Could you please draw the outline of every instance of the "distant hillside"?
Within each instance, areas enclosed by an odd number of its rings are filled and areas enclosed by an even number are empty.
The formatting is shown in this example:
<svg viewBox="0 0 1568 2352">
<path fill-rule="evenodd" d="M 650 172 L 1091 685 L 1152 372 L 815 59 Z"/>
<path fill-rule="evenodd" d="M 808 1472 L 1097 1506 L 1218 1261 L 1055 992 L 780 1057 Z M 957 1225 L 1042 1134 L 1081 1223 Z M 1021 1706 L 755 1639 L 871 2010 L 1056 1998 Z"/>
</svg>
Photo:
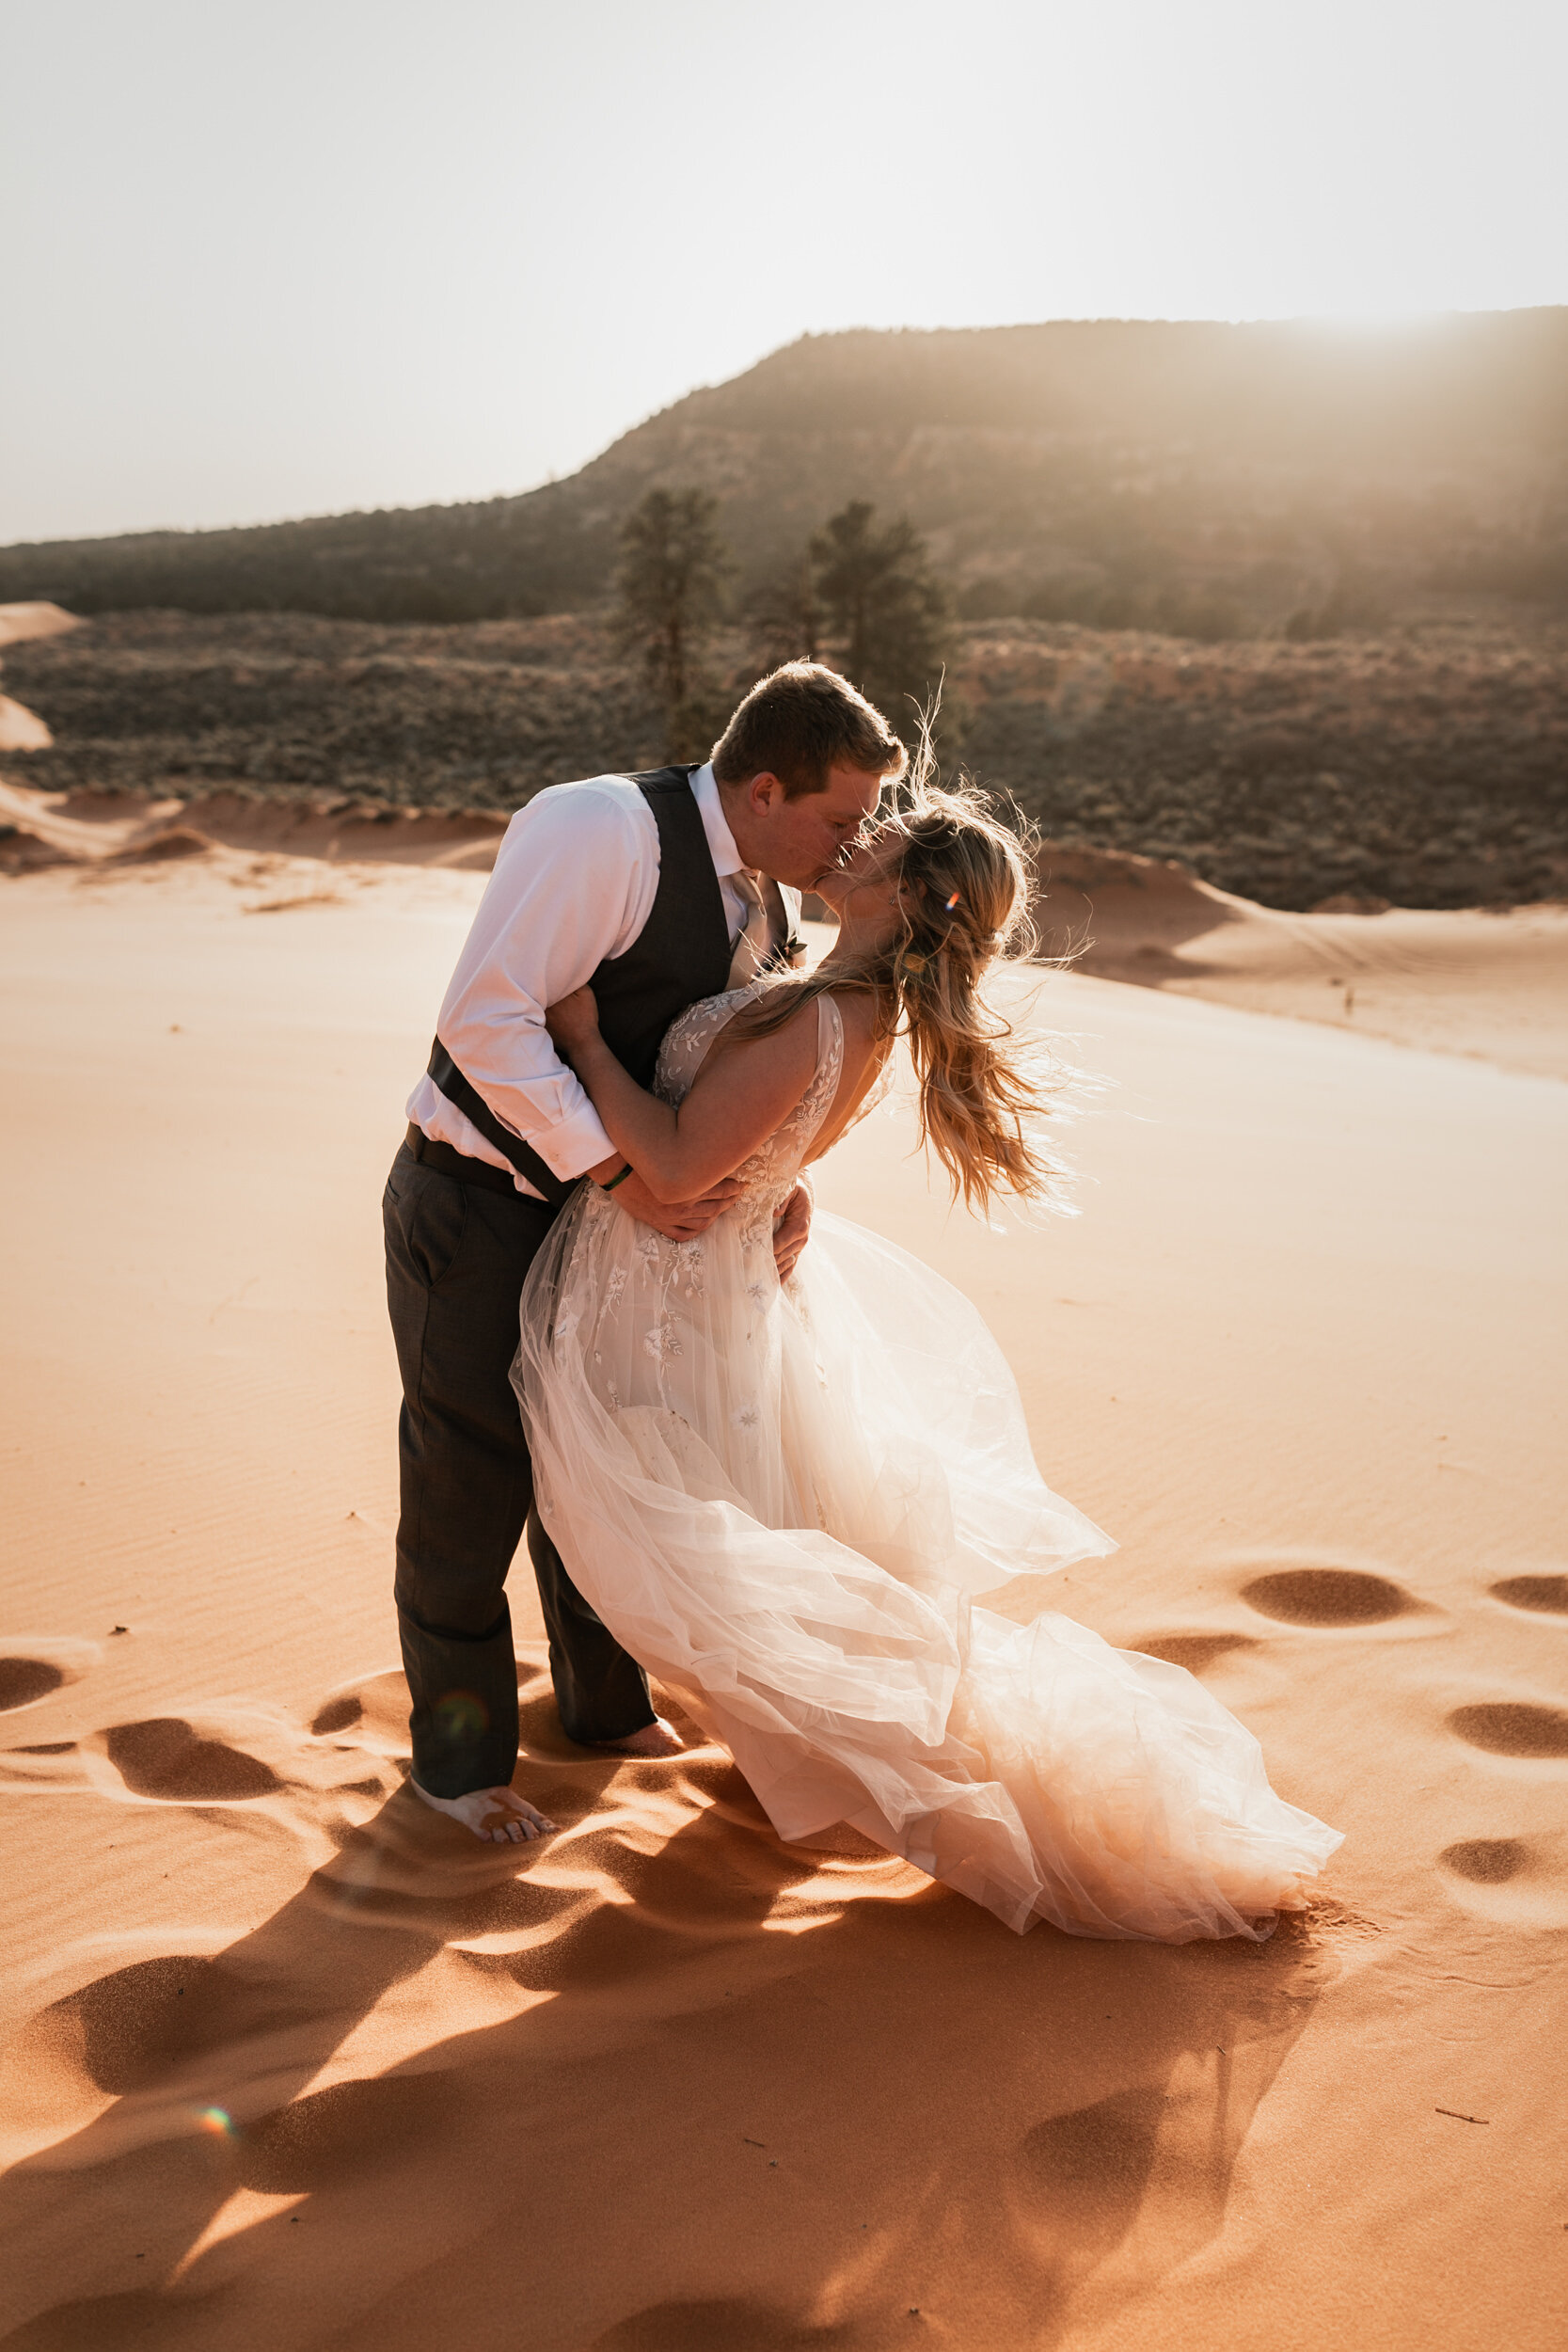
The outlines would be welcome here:
<svg viewBox="0 0 1568 2352">
<path fill-rule="evenodd" d="M 1568 897 L 1568 624 L 1436 623 L 1337 644 L 1254 643 L 1196 647 L 1136 631 L 1097 632 L 1069 624 L 1007 621 L 960 630 L 948 686 L 964 717 L 964 754 L 984 784 L 1007 789 L 1056 843 L 1180 859 L 1211 882 L 1277 908 L 1307 908 L 1345 891 L 1433 907 Z M 8 780 L 93 799 L 114 790 L 200 802 L 237 792 L 325 811 L 356 802 L 506 813 L 545 784 L 610 768 L 654 764 L 663 755 L 663 723 L 641 681 L 589 615 L 434 628 L 280 616 L 198 616 L 149 612 L 111 616 L 7 651 L 3 684 L 54 730 L 53 746 L 6 756 Z M 744 685 L 743 639 L 716 649 Z"/>
<path fill-rule="evenodd" d="M 0 601 L 48 596 L 81 613 L 155 606 L 202 612 L 288 611 L 383 621 L 462 621 L 589 609 L 608 594 L 619 523 L 649 486 L 705 485 L 718 495 L 744 591 L 785 559 L 827 515 L 855 496 L 912 517 L 974 619 L 1011 612 L 1215 638 L 1291 629 L 1300 638 L 1384 622 L 1425 599 L 1515 598 L 1568 608 L 1568 308 L 1461 316 L 1374 334 L 1299 324 L 1068 323 L 998 329 L 847 333 L 802 339 L 726 385 L 697 391 L 626 435 L 574 477 L 511 500 L 322 518 L 235 532 L 147 534 L 0 549 Z"/>
</svg>

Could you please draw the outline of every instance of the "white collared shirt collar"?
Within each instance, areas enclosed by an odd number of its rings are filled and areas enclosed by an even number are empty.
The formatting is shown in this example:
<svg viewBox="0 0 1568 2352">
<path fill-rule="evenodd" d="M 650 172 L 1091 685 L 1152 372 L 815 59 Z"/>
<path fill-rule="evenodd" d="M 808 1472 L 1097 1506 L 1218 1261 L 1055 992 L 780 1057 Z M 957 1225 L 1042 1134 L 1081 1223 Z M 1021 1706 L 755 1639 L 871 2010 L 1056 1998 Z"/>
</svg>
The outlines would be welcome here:
<svg viewBox="0 0 1568 2352">
<path fill-rule="evenodd" d="M 721 882 L 738 871 L 747 870 L 736 848 L 723 810 L 721 791 L 710 762 L 692 772 L 689 782 L 697 804 L 716 872 Z"/>
</svg>

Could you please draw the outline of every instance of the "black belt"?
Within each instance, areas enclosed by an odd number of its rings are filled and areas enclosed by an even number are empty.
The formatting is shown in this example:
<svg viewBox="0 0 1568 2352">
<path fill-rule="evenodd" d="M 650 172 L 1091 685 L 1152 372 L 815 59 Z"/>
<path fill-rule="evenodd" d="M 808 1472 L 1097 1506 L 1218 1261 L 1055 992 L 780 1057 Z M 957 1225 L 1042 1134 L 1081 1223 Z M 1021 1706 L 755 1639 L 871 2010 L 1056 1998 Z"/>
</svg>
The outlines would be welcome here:
<svg viewBox="0 0 1568 2352">
<path fill-rule="evenodd" d="M 410 1153 L 418 1162 L 467 1184 L 488 1189 L 531 1206 L 544 1208 L 548 1205 L 518 1191 L 510 1172 L 460 1152 L 443 1142 L 428 1137 L 418 1125 L 409 1124 L 405 1140 Z"/>
</svg>

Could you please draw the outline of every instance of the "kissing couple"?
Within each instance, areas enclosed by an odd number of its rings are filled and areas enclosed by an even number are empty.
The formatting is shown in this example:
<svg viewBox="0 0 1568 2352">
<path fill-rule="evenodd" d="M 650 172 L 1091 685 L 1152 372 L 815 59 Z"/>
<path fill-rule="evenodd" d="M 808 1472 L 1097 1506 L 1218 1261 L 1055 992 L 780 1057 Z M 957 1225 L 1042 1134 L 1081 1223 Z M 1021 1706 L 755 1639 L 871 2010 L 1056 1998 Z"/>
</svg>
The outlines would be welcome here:
<svg viewBox="0 0 1568 2352">
<path fill-rule="evenodd" d="M 1298 1908 L 1340 1836 L 1272 1791 L 1256 1739 L 1182 1668 L 1109 1645 L 1054 1612 L 1018 1625 L 979 1597 L 1116 1547 L 1039 1477 L 1014 1378 L 974 1308 L 938 1276 L 874 1232 L 813 1209 L 807 1173 L 879 1095 L 902 1038 L 916 1078 L 921 1136 L 969 1208 L 1050 1199 L 1062 1175 L 1049 1141 L 1052 1079 L 985 996 L 988 982 L 1026 933 L 1028 881 L 1018 840 L 973 787 L 940 789 L 926 739 L 913 762 L 880 713 L 828 667 L 791 662 L 744 698 L 706 763 L 553 786 L 514 816 L 451 981 L 384 1200 L 389 1307 L 404 1388 L 396 1587 L 418 1794 L 483 1839 L 528 1839 L 554 1826 L 511 1787 L 519 1751 L 515 1664 L 504 1583 L 526 1530 L 563 1730 L 586 1747 L 650 1757 L 681 1748 L 650 1699 L 650 1676 L 737 1764 L 784 1841 L 815 1849 L 894 1851 L 1022 1931 L 1041 1917 L 1074 1934 L 1180 1940 L 1268 1934 L 1279 1911 Z M 838 915 L 837 945 L 810 971 L 796 926 L 806 888 Z"/>
</svg>

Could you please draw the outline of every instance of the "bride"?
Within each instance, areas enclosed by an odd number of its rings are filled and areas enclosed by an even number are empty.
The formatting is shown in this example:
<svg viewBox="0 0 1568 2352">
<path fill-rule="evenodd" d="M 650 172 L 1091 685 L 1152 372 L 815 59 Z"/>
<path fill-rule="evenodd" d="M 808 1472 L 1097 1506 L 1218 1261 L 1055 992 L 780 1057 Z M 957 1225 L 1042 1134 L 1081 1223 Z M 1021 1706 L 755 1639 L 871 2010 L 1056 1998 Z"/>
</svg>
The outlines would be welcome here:
<svg viewBox="0 0 1568 2352">
<path fill-rule="evenodd" d="M 1039 1134 L 1046 1093 L 981 985 L 1024 925 L 1025 872 L 1017 842 L 971 787 L 951 794 L 919 782 L 909 804 L 817 886 L 841 918 L 837 946 L 811 974 L 768 977 L 692 1006 L 666 1034 L 652 1094 L 639 1089 L 604 1044 L 587 988 L 551 1008 L 547 1020 L 616 1147 L 659 1199 L 689 1200 L 734 1172 L 746 1190 L 701 1240 L 668 1241 L 586 1186 L 533 1263 L 513 1375 L 529 1430 L 541 1512 L 582 1591 L 622 1645 L 730 1752 L 784 1841 L 843 1850 L 867 1838 L 990 1909 L 1019 1931 L 1041 1917 L 1078 1935 L 1166 1939 L 1268 1934 L 1280 1909 L 1297 1909 L 1340 1836 L 1274 1794 L 1255 1738 L 1193 1677 L 1049 1612 L 1022 1626 L 976 1603 L 1008 1581 L 1111 1552 L 1113 1541 L 1040 1481 L 1012 1375 L 974 1307 L 925 1266 L 863 1227 L 819 1213 L 799 1265 L 781 1286 L 772 1253 L 773 1219 L 805 1167 L 831 1149 L 879 1091 L 896 1035 L 906 1036 L 919 1084 L 920 1131 L 968 1205 L 1051 1196 L 1060 1174 Z"/>
</svg>

